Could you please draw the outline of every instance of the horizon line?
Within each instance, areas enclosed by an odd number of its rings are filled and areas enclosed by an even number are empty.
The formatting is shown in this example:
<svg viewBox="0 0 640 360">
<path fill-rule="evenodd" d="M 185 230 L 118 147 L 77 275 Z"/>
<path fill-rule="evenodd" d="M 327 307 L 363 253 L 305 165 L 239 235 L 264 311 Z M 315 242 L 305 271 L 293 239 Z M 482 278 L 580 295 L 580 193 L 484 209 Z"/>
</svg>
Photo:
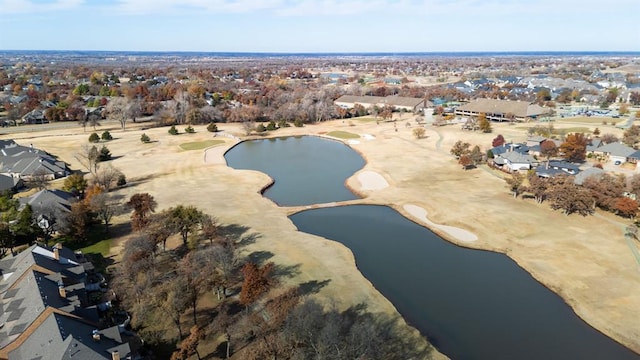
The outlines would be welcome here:
<svg viewBox="0 0 640 360">
<path fill-rule="evenodd" d="M 0 49 L 0 52 L 126 52 L 149 53 L 200 53 L 223 54 L 281 54 L 285 55 L 290 54 L 308 54 L 312 55 L 317 54 L 410 54 L 438 54 L 447 53 L 451 54 L 488 53 L 507 54 L 530 53 L 609 53 L 640 54 L 640 50 L 452 50 L 422 51 L 225 51 L 217 50 L 213 51 L 209 50 L 116 50 L 76 49 Z"/>
</svg>

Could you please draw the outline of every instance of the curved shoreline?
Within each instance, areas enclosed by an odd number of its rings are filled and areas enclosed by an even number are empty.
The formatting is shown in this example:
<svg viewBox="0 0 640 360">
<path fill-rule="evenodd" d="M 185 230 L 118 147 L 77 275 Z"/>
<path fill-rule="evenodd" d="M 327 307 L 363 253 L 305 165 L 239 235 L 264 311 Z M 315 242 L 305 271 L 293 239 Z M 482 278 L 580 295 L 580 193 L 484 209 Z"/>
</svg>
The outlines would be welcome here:
<svg viewBox="0 0 640 360">
<path fill-rule="evenodd" d="M 351 145 L 360 145 L 360 143 L 352 144 L 347 141 L 324 135 L 308 134 L 302 136 L 316 136 L 342 143 L 361 155 L 365 161 L 365 165 L 348 179 L 356 178 L 360 183 L 359 188 L 345 181 L 345 186 L 361 199 L 332 203 L 307 205 L 303 207 L 297 207 L 288 214 L 315 208 L 339 206 L 347 206 L 357 204 L 364 204 L 386 206 L 393 208 L 409 220 L 425 227 L 437 234 L 443 239 L 456 245 L 500 253 L 509 257 L 541 284 L 560 297 L 573 310 L 575 314 L 597 331 L 637 353 L 633 346 L 618 339 L 610 333 L 591 324 L 588 318 L 578 310 L 579 308 L 572 298 L 565 295 L 562 289 L 549 285 L 533 271 L 523 264 L 523 262 L 508 251 L 489 246 L 468 246 L 478 241 L 478 236 L 470 231 L 449 225 L 438 224 L 429 219 L 427 209 L 408 203 L 401 207 L 394 204 L 374 201 L 367 198 L 373 193 L 391 186 L 390 184 L 380 187 L 376 184 L 362 184 L 363 179 L 366 183 L 366 179 L 357 175 L 366 172 L 374 173 L 384 179 L 380 174 L 370 170 L 366 170 L 370 162 L 365 152 Z M 323 239 L 347 249 L 353 258 L 353 265 L 358 272 L 360 272 L 350 249 L 331 239 Z M 376 287 L 367 279 L 372 287 Z M 255 139 L 247 139 L 246 141 Z"/>
<path fill-rule="evenodd" d="M 382 173 L 390 187 L 376 191 L 359 191 L 360 185 L 354 175 L 345 184 L 358 195 L 367 198 L 356 203 L 388 204 L 403 213 L 402 204 L 418 204 L 424 207 L 433 222 L 467 229 L 478 235 L 478 242 L 461 243 L 439 231 L 434 231 L 446 240 L 457 245 L 507 254 L 538 281 L 564 299 L 579 316 L 594 328 L 636 352 L 640 352 L 640 330 L 635 319 L 640 303 L 640 280 L 636 263 L 620 233 L 620 228 L 597 218 L 562 217 L 543 205 L 513 199 L 502 182 L 481 171 L 464 172 L 436 147 L 447 148 L 462 135 L 469 141 L 490 143 L 492 137 L 501 132 L 509 138 L 523 131 L 497 123 L 493 134 L 468 133 L 449 127 L 427 130 L 427 136 L 420 140 L 413 139 L 410 128 L 394 132 L 392 124 L 358 123 L 353 127 L 331 121 L 300 128 L 278 129 L 278 137 L 309 135 L 338 129 L 374 134 L 377 141 L 366 141 L 350 147 L 364 157 L 367 164 L 360 171 L 385 169 Z M 319 296 L 331 299 L 341 306 L 367 301 L 375 311 L 394 311 L 394 307 L 361 275 L 349 250 L 332 241 L 318 242 L 317 237 L 298 232 L 286 217 L 289 209 L 279 207 L 255 191 L 267 182 L 263 173 L 237 171 L 219 163 L 204 162 L 202 157 L 186 152 L 176 153 L 175 148 L 184 138 L 167 135 L 166 128 L 154 128 L 143 131 L 158 141 L 152 148 L 139 142 L 141 131 L 129 127 L 126 131 L 101 127 L 118 134 L 113 153 L 120 156 L 112 162 L 130 178 L 143 180 L 134 186 L 117 189 L 119 194 L 126 197 L 138 192 L 149 192 L 156 198 L 161 208 L 181 203 L 192 204 L 216 216 L 222 224 L 242 224 L 261 236 L 249 250 L 269 250 L 275 254 L 275 260 L 288 265 L 301 265 L 302 271 L 291 283 L 333 278 L 330 284 L 322 289 Z M 79 144 L 87 141 L 80 127 L 70 135 L 68 130 L 6 135 L 57 155 L 73 168 L 82 168 L 74 157 Z M 202 126 L 196 126 L 197 133 L 188 135 L 190 139 L 208 139 L 212 135 Z M 241 134 L 240 124 L 223 124 L 226 132 Z M 210 154 L 229 150 L 233 145 L 229 140 L 226 145 L 207 150 Z"/>
</svg>

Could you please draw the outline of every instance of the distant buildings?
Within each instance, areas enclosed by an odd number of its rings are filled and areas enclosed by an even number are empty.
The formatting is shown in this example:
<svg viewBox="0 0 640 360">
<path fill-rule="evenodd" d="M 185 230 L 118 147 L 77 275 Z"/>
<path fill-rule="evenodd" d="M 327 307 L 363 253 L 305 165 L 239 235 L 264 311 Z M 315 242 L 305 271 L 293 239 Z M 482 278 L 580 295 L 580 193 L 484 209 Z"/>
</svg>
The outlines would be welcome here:
<svg viewBox="0 0 640 360">
<path fill-rule="evenodd" d="M 371 108 L 376 106 L 381 108 L 385 106 L 392 106 L 398 110 L 403 109 L 407 111 L 416 112 L 422 111 L 425 108 L 433 107 L 432 103 L 422 98 L 417 98 L 394 96 L 381 97 L 377 96 L 360 96 L 344 95 L 334 101 L 335 105 L 345 108 L 352 108 L 357 104 L 361 105 L 366 108 Z"/>
<path fill-rule="evenodd" d="M 525 121 L 538 119 L 540 117 L 552 115 L 553 110 L 534 104 L 522 101 L 516 101 L 493 99 L 477 99 L 455 109 L 455 115 L 467 117 L 475 117 L 482 113 L 490 120 L 497 121 Z"/>
</svg>

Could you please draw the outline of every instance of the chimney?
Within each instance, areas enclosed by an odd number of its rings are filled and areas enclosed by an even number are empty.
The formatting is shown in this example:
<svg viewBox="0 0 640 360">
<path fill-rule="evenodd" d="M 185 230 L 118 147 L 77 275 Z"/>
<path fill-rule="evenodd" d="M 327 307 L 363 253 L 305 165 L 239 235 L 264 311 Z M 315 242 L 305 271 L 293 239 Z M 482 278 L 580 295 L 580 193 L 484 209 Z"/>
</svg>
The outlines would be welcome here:
<svg viewBox="0 0 640 360">
<path fill-rule="evenodd" d="M 59 294 L 61 298 L 66 298 L 66 290 L 62 282 L 59 282 L 58 284 Z"/>
<path fill-rule="evenodd" d="M 97 329 L 92 331 L 92 337 L 93 341 L 98 342 L 101 340 L 101 336 L 98 330 Z"/>
<path fill-rule="evenodd" d="M 112 360 L 120 360 L 120 356 L 118 351 L 116 350 L 117 351 L 113 351 L 111 355 L 112 355 Z"/>
</svg>

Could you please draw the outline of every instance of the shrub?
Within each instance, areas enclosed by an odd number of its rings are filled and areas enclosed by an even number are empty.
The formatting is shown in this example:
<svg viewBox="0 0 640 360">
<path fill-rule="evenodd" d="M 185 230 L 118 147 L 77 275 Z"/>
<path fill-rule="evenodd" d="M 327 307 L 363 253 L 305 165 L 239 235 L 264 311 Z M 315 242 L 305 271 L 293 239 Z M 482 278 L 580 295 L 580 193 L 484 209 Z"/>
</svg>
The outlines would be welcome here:
<svg viewBox="0 0 640 360">
<path fill-rule="evenodd" d="M 99 156 L 99 161 L 107 161 L 111 160 L 112 156 L 109 149 L 104 145 L 103 146 L 100 151 Z"/>
<path fill-rule="evenodd" d="M 117 179 L 117 186 L 123 186 L 127 184 L 126 178 L 124 174 L 120 174 Z"/>
<path fill-rule="evenodd" d="M 218 129 L 216 124 L 214 123 L 210 123 L 207 127 L 207 131 L 212 132 L 218 132 Z"/>
<path fill-rule="evenodd" d="M 113 138 L 109 131 L 104 131 L 101 136 L 101 139 L 105 141 L 109 141 L 113 139 Z"/>
<path fill-rule="evenodd" d="M 97 133 L 92 133 L 89 137 L 89 142 L 94 143 L 96 143 L 100 141 L 100 138 Z"/>
<path fill-rule="evenodd" d="M 145 134 L 147 133 L 143 133 L 140 138 L 141 142 L 145 143 L 149 143 L 151 140 L 148 135 Z"/>
<path fill-rule="evenodd" d="M 258 124 L 260 125 L 256 126 L 255 131 L 259 133 L 262 133 L 266 131 L 268 129 L 262 124 Z"/>
<path fill-rule="evenodd" d="M 185 133 L 195 133 L 195 129 L 190 125 L 186 128 L 185 129 Z"/>
<path fill-rule="evenodd" d="M 277 130 L 277 127 L 275 121 L 270 121 L 266 128 L 267 131 L 272 131 Z"/>
<path fill-rule="evenodd" d="M 281 120 L 278 122 L 278 126 L 279 128 L 290 127 L 290 124 L 285 121 L 287 120 Z"/>
<path fill-rule="evenodd" d="M 420 139 L 424 137 L 426 132 L 425 128 L 421 127 L 418 127 L 413 129 L 413 134 L 415 138 Z"/>
<path fill-rule="evenodd" d="M 173 135 L 177 135 L 179 133 L 175 126 L 176 125 L 172 125 L 170 129 L 168 131 L 169 134 Z"/>
<path fill-rule="evenodd" d="M 294 126 L 297 127 L 303 127 L 304 125 L 302 121 L 303 120 L 297 119 L 294 122 Z"/>
</svg>

